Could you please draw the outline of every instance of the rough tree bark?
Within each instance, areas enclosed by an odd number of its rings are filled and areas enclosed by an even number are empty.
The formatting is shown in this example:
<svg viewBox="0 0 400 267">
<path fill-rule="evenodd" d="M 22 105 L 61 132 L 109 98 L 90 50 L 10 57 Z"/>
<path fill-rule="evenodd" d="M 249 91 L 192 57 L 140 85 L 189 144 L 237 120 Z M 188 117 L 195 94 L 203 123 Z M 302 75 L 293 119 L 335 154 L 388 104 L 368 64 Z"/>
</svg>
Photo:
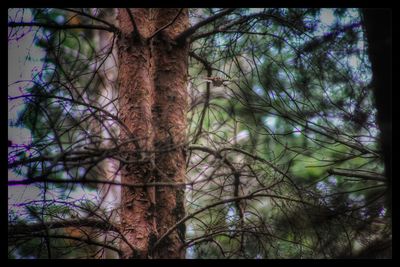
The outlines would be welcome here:
<svg viewBox="0 0 400 267">
<path fill-rule="evenodd" d="M 124 148 L 129 160 L 142 162 L 126 165 L 121 171 L 121 181 L 125 183 L 164 182 L 183 182 L 185 175 L 185 154 L 184 149 L 186 122 L 187 96 L 186 88 L 188 60 L 188 44 L 177 44 L 173 41 L 175 37 L 189 27 L 188 11 L 184 9 L 119 9 L 118 19 L 121 31 L 117 39 L 119 68 L 119 97 L 120 117 L 132 134 L 121 130 L 120 137 L 122 141 L 133 138 Z M 122 231 L 131 246 L 124 242 L 120 243 L 124 258 L 184 258 L 184 251 L 180 249 L 183 242 L 185 228 L 181 227 L 174 231 L 153 250 L 152 245 L 172 226 L 184 216 L 184 189 L 175 187 L 149 187 L 131 189 L 123 187 L 121 205 L 121 221 Z"/>
</svg>

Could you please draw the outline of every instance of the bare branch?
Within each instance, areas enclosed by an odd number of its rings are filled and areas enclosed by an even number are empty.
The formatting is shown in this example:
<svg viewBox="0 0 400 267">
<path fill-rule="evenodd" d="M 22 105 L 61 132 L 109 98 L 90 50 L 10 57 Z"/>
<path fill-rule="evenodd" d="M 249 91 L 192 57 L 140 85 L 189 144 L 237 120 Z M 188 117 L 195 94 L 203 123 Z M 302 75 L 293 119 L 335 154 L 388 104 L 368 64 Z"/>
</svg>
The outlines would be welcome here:
<svg viewBox="0 0 400 267">
<path fill-rule="evenodd" d="M 155 31 L 156 32 L 152 34 L 149 38 L 149 40 L 153 38 L 162 31 L 172 25 L 176 20 L 182 12 L 183 10 L 183 8 L 181 8 L 178 12 L 174 19 L 170 22 L 159 29 Z"/>
<path fill-rule="evenodd" d="M 125 8 L 128 14 L 131 21 L 133 27 L 133 31 L 132 33 L 135 38 L 139 38 L 141 37 L 140 33 L 138 29 L 132 13 L 130 9 L 131 8 Z"/>
<path fill-rule="evenodd" d="M 308 203 L 301 200 L 294 199 L 282 196 L 262 193 L 258 194 L 257 193 L 268 190 L 276 184 L 274 184 L 268 187 L 256 190 L 253 192 L 243 196 L 236 197 L 230 198 L 213 203 L 202 208 L 190 214 L 189 214 L 180 220 L 172 227 L 167 231 L 154 243 L 153 250 L 170 234 L 181 224 L 197 215 L 198 214 L 213 207 L 228 203 L 235 202 L 239 200 L 248 199 L 253 199 L 257 197 L 267 197 L 287 200 L 288 201 L 296 202 L 304 204 L 313 206 L 313 204 Z"/>
<path fill-rule="evenodd" d="M 229 8 L 224 10 L 219 13 L 212 16 L 194 25 L 185 31 L 178 35 L 175 39 L 176 42 L 178 43 L 182 42 L 192 35 L 193 34 L 200 28 L 224 16 L 234 11 L 236 9 L 234 8 Z"/>
<path fill-rule="evenodd" d="M 375 174 L 371 173 L 366 173 L 365 171 L 361 170 L 354 170 L 336 169 L 331 169 L 326 172 L 331 175 L 337 175 L 341 176 L 350 177 L 360 178 L 364 180 L 371 180 L 383 182 L 387 182 L 384 175 L 376 173 Z"/>
<path fill-rule="evenodd" d="M 29 234 L 33 232 L 37 232 L 44 231 L 47 229 L 54 229 L 72 227 L 80 228 L 81 227 L 87 227 L 100 229 L 106 231 L 117 231 L 116 227 L 109 222 L 97 220 L 87 218 L 85 219 L 70 220 L 51 222 L 31 224 L 12 224 L 8 226 L 8 235 L 11 236 L 26 234 Z"/>
<path fill-rule="evenodd" d="M 189 185 L 193 185 L 193 183 L 179 183 L 165 182 L 143 183 L 139 183 L 135 184 L 125 183 L 116 182 L 108 180 L 81 179 L 77 180 L 56 179 L 41 177 L 37 177 L 30 179 L 18 180 L 14 180 L 8 181 L 8 185 L 10 186 L 23 185 L 27 185 L 35 183 L 43 183 L 66 184 L 104 184 L 129 187 L 134 188 L 150 187 L 152 186 L 161 187 L 183 187 Z"/>
<path fill-rule="evenodd" d="M 99 30 L 103 30 L 115 33 L 119 31 L 117 30 L 119 29 L 108 26 L 95 25 L 87 24 L 65 24 L 61 25 L 53 23 L 49 23 L 29 22 L 9 22 L 7 26 L 12 28 L 19 27 L 41 27 L 54 29 L 58 30 L 73 29 L 84 29 Z"/>
</svg>

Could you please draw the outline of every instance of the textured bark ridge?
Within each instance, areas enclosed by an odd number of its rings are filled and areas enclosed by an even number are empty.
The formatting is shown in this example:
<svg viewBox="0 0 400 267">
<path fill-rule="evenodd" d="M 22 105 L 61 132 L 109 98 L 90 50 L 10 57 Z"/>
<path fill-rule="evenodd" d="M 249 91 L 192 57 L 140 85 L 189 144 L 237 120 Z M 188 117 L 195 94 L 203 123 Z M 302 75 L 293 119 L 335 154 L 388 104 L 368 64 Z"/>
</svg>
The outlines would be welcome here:
<svg viewBox="0 0 400 267">
<path fill-rule="evenodd" d="M 121 171 L 121 181 L 129 183 L 160 182 L 183 182 L 185 175 L 185 157 L 183 146 L 185 141 L 187 98 L 186 90 L 188 59 L 188 44 L 175 44 L 173 40 L 177 35 L 189 27 L 188 10 L 172 9 L 129 9 L 131 14 L 125 9 L 120 9 L 118 17 L 121 31 L 117 42 L 119 54 L 119 95 L 120 117 L 131 133 L 121 130 L 121 141 L 129 141 L 124 147 L 128 160 L 142 162 L 126 165 Z M 180 250 L 184 236 L 184 226 L 173 232 L 153 251 L 152 246 L 157 239 L 184 216 L 184 189 L 175 187 L 148 187 L 131 189 L 123 187 L 122 194 L 121 224 L 123 233 L 130 245 L 125 242 L 120 243 L 124 258 L 184 258 L 184 251 Z M 155 32 L 172 22 L 176 18 L 174 22 L 150 39 Z M 133 24 L 135 24 L 139 34 L 135 33 Z"/>
</svg>

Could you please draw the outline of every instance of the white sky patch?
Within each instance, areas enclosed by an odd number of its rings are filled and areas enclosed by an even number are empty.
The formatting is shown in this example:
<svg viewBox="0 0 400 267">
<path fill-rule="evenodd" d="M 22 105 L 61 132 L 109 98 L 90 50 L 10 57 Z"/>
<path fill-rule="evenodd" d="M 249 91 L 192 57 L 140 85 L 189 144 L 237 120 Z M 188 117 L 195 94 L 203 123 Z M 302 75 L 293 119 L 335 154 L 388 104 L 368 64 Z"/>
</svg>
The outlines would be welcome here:
<svg viewBox="0 0 400 267">
<path fill-rule="evenodd" d="M 60 24 L 64 23 L 65 19 L 64 16 L 62 16 L 60 15 L 56 17 L 55 20 L 58 24 Z"/>
<path fill-rule="evenodd" d="M 268 95 L 270 99 L 275 99 L 277 97 L 275 92 L 272 90 L 268 90 L 267 88 L 268 92 Z"/>
<path fill-rule="evenodd" d="M 319 182 L 316 184 L 316 188 L 321 191 L 325 193 L 329 192 L 328 191 L 328 187 L 326 183 L 324 182 Z"/>
<path fill-rule="evenodd" d="M 232 207 L 231 206 L 228 210 L 227 215 L 227 223 L 230 223 L 232 219 L 231 218 L 236 215 L 236 212 L 234 208 Z"/>
<path fill-rule="evenodd" d="M 28 31 L 22 31 L 15 32 L 15 28 L 9 28 L 9 33 L 10 37 L 8 43 L 8 95 L 11 97 L 22 95 L 26 93 L 25 89 L 33 85 L 30 81 L 33 77 L 33 76 L 42 71 L 43 66 L 43 59 L 45 56 L 45 52 L 42 48 L 38 47 L 34 44 L 34 38 L 37 33 L 35 29 Z M 24 107 L 22 98 L 16 100 L 8 101 L 8 114 L 9 120 L 14 121 L 17 117 L 17 115 Z M 33 19 L 32 14 L 29 9 L 25 9 L 23 13 L 18 11 L 17 9 L 9 9 L 9 17 L 16 21 L 32 21 Z"/>
<path fill-rule="evenodd" d="M 386 213 L 386 209 L 384 208 L 382 208 L 379 213 L 380 218 L 381 217 L 384 217 Z"/>
<path fill-rule="evenodd" d="M 346 12 L 346 16 L 340 19 L 344 22 L 342 23 L 350 23 L 352 19 L 353 20 L 356 19 L 359 15 L 359 13 L 357 9 L 353 8 L 351 9 L 347 9 Z"/>
<path fill-rule="evenodd" d="M 244 141 L 248 139 L 249 135 L 249 134 L 248 130 L 244 130 L 242 131 L 241 131 L 237 134 L 235 138 L 236 138 L 236 142 Z"/>
<path fill-rule="evenodd" d="M 35 35 L 40 34 L 40 30 L 37 28 L 22 27 L 21 29 L 9 28 L 8 53 L 8 96 L 11 97 L 21 96 L 27 93 L 26 89 L 33 86 L 32 79 L 38 80 L 34 77 L 43 70 L 45 53 L 43 49 L 35 45 Z M 25 207 L 17 204 L 41 199 L 42 190 L 35 184 L 29 185 L 8 186 L 8 200 L 9 210 L 17 212 L 22 211 Z M 32 138 L 30 130 L 26 128 L 8 126 L 8 139 L 15 145 L 20 147 L 12 147 L 8 149 L 9 154 L 14 149 L 26 150 L 27 156 L 32 152 L 27 148 L 21 147 L 21 144 L 25 146 L 31 144 Z M 24 108 L 24 98 L 17 99 L 8 101 L 8 118 L 9 124 L 17 119 L 19 114 Z M 8 13 L 10 21 L 22 21 L 29 22 L 34 20 L 30 9 L 9 9 Z M 8 180 L 20 180 L 25 179 L 26 168 L 22 168 L 20 176 L 15 171 L 8 170 Z M 48 196 L 56 199 L 59 198 L 58 194 L 52 190 L 47 191 Z M 83 192 L 73 192 L 81 197 Z"/>
<path fill-rule="evenodd" d="M 26 94 L 25 88 L 33 85 L 29 82 L 34 74 L 36 74 L 40 66 L 44 64 L 40 61 L 45 55 L 41 48 L 36 47 L 33 41 L 36 31 L 28 31 L 22 30 L 15 33 L 15 29 L 9 27 L 8 54 L 8 97 L 14 97 Z M 39 197 L 40 189 L 34 186 L 27 186 L 21 185 L 19 186 L 13 186 L 8 188 L 8 205 L 34 200 Z M 8 126 L 8 138 L 14 145 L 29 145 L 32 141 L 30 130 L 20 127 L 14 127 Z M 8 101 L 8 119 L 9 123 L 16 120 L 19 114 L 24 108 L 24 101 L 22 97 L 18 99 Z M 19 9 L 8 9 L 8 15 L 14 21 L 33 21 L 32 14 L 29 9 L 24 9 L 24 13 Z M 10 170 L 8 170 L 8 180 L 21 180 L 26 178 Z M 14 148 L 9 148 L 8 150 L 9 154 Z M 26 173 L 26 169 L 22 168 L 22 173 Z"/>
<path fill-rule="evenodd" d="M 189 259 L 195 259 L 195 255 L 194 252 L 195 254 L 194 247 L 192 246 L 186 249 L 186 257 L 184 258 Z"/>
<path fill-rule="evenodd" d="M 34 44 L 34 39 L 37 32 L 36 30 L 24 31 L 15 32 L 15 28 L 9 28 L 8 55 L 8 97 L 14 97 L 26 94 L 26 88 L 33 85 L 30 81 L 33 77 L 35 75 L 42 70 L 43 64 L 43 59 L 45 56 L 45 51 Z M 16 144 L 31 144 L 31 135 L 29 129 L 18 127 L 12 127 L 8 126 L 8 136 L 11 141 Z M 9 122 L 15 121 L 17 119 L 18 115 L 24 108 L 24 101 L 22 97 L 18 99 L 8 101 L 8 118 Z M 8 14 L 13 21 L 32 21 L 33 17 L 31 11 L 28 9 L 17 9 L 9 9 Z"/>
<path fill-rule="evenodd" d="M 328 182 L 334 185 L 338 184 L 337 183 L 337 179 L 335 177 L 331 176 L 328 178 Z"/>
<path fill-rule="evenodd" d="M 191 259 L 195 258 L 195 253 L 193 245 L 192 247 L 187 248 L 186 251 L 186 257 L 187 259 Z M 196 233 L 195 232 L 193 228 L 192 224 L 188 224 L 187 227 L 187 234 L 188 236 L 192 236 Z"/>
<path fill-rule="evenodd" d="M 12 141 L 13 144 L 20 144 L 29 145 L 32 141 L 30 130 L 26 129 L 27 128 L 13 127 L 8 127 L 8 140 Z"/>
<path fill-rule="evenodd" d="M 229 207 L 227 214 L 226 221 L 226 222 L 229 226 L 228 229 L 231 230 L 235 230 L 235 228 L 236 228 L 234 224 L 231 223 L 234 222 L 237 218 L 237 216 L 236 209 L 232 207 Z"/>
<path fill-rule="evenodd" d="M 365 200 L 365 196 L 363 195 L 361 195 L 349 194 L 349 199 L 351 199 L 351 200 L 356 202 L 360 202 L 364 200 Z"/>
<path fill-rule="evenodd" d="M 319 24 L 318 25 L 316 29 L 316 36 L 321 36 L 327 33 L 327 27 L 330 27 L 335 21 L 335 17 L 333 12 L 334 10 L 333 9 L 323 8 L 322 8 L 320 12 L 319 19 L 321 23 Z"/>
<path fill-rule="evenodd" d="M 264 124 L 268 127 L 272 129 L 275 129 L 277 121 L 277 118 L 275 116 L 267 115 L 269 116 L 265 116 L 263 119 Z"/>
<path fill-rule="evenodd" d="M 26 207 L 22 206 L 18 205 L 18 204 L 33 201 L 40 199 L 40 196 L 42 191 L 38 187 L 30 185 L 20 185 L 16 186 L 8 187 L 8 209 L 13 211 L 17 213 L 19 213 L 26 209 L 24 208 Z M 10 176 L 10 172 L 9 170 L 9 174 Z"/>
<path fill-rule="evenodd" d="M 293 135 L 296 136 L 300 136 L 302 133 L 302 131 L 300 127 L 294 127 L 293 130 Z"/>
<path fill-rule="evenodd" d="M 264 95 L 264 91 L 263 88 L 262 88 L 258 86 L 254 86 L 253 89 L 253 90 L 257 95 L 262 96 Z"/>
<path fill-rule="evenodd" d="M 320 21 L 328 26 L 333 24 L 335 20 L 335 15 L 334 17 L 333 9 L 322 8 L 320 14 Z"/>
<path fill-rule="evenodd" d="M 348 61 L 349 65 L 355 68 L 358 68 L 360 66 L 361 62 L 359 58 L 360 57 L 354 56 L 356 55 L 352 55 L 348 57 Z"/>
</svg>

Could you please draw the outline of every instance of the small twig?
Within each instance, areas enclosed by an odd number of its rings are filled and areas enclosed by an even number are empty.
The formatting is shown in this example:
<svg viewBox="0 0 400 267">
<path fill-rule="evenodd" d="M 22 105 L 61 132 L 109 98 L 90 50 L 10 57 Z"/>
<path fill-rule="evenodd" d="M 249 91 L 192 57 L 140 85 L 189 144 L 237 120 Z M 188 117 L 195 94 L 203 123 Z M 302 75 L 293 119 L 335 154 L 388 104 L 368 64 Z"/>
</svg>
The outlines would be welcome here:
<svg viewBox="0 0 400 267">
<path fill-rule="evenodd" d="M 169 23 L 157 30 L 156 31 L 156 32 L 149 37 L 149 40 L 156 36 L 158 34 L 165 29 L 173 24 L 179 16 L 183 10 L 183 8 L 181 8 L 173 20 Z"/>
<path fill-rule="evenodd" d="M 87 183 L 104 184 L 122 186 L 130 187 L 132 188 L 160 186 L 171 187 L 178 187 L 182 186 L 192 185 L 192 183 L 179 183 L 165 182 L 143 183 L 138 183 L 134 184 L 128 183 L 123 183 L 105 180 L 78 179 L 73 180 L 59 179 L 48 178 L 40 177 L 35 178 L 20 180 L 12 180 L 8 181 L 8 186 L 25 185 L 36 183 L 40 183 L 44 182 L 58 184 L 89 184 Z"/>
<path fill-rule="evenodd" d="M 51 222 L 42 223 L 26 224 L 12 224 L 8 226 L 8 236 L 12 236 L 30 233 L 35 232 L 45 231 L 47 229 L 53 229 L 73 227 L 87 227 L 96 228 L 107 231 L 117 231 L 117 228 L 109 222 L 91 219 L 79 219 L 75 220 L 70 220 Z"/>
<path fill-rule="evenodd" d="M 87 17 L 93 20 L 95 20 L 99 22 L 103 23 L 107 25 L 111 28 L 116 29 L 114 30 L 119 31 L 119 29 L 114 25 L 104 20 L 92 15 L 78 10 L 67 8 L 60 8 L 58 9 L 65 10 L 71 12 L 73 12 L 79 14 L 79 15 Z"/>
<path fill-rule="evenodd" d="M 133 33 L 132 31 L 133 36 L 136 36 L 136 38 L 140 38 L 141 37 L 140 33 L 138 29 L 132 13 L 130 9 L 128 8 L 126 8 L 128 14 L 130 19 L 133 26 Z"/>
<path fill-rule="evenodd" d="M 361 173 L 362 170 L 343 170 L 335 169 L 331 169 L 327 171 L 328 174 L 333 175 L 337 175 L 341 176 L 350 177 L 360 178 L 366 180 L 371 180 L 383 182 L 386 182 L 386 180 L 385 176 L 382 175 L 377 173 L 375 174 Z"/>
<path fill-rule="evenodd" d="M 29 22 L 9 22 L 7 27 L 38 27 L 51 28 L 59 30 L 66 29 L 86 29 L 99 30 L 103 30 L 115 33 L 118 31 L 117 28 L 113 28 L 111 27 L 98 25 L 80 24 L 61 24 L 63 25 L 53 23 L 49 23 Z"/>
<path fill-rule="evenodd" d="M 179 43 L 183 41 L 190 36 L 196 32 L 199 28 L 212 22 L 218 19 L 223 16 L 228 14 L 235 10 L 235 8 L 229 8 L 224 10 L 219 13 L 212 16 L 194 25 L 185 31 L 178 35 L 175 39 L 176 42 Z"/>
<path fill-rule="evenodd" d="M 232 202 L 245 199 L 250 199 L 258 197 L 265 197 L 276 198 L 285 200 L 289 201 L 298 202 L 303 204 L 312 205 L 312 204 L 303 201 L 282 196 L 277 195 L 265 194 L 259 192 L 265 191 L 276 185 L 276 183 L 274 183 L 274 184 L 265 188 L 258 189 L 253 192 L 243 196 L 230 198 L 213 203 L 202 208 L 190 214 L 189 214 L 180 220 L 173 226 L 166 231 L 155 243 L 152 248 L 152 250 L 153 250 L 158 247 L 163 240 L 169 235 L 181 224 L 192 218 L 198 214 L 213 207 Z M 259 193 L 261 194 L 256 194 Z"/>
<path fill-rule="evenodd" d="M 193 143 L 196 143 L 202 132 L 202 127 L 206 112 L 207 108 L 209 107 L 210 93 L 210 83 L 207 83 L 206 88 L 205 103 L 202 111 L 201 114 L 198 130 L 193 139 Z M 212 69 L 211 64 L 197 55 L 193 52 L 190 52 L 189 55 L 197 60 L 203 64 L 207 71 L 207 77 L 211 77 L 212 75 Z"/>
</svg>

